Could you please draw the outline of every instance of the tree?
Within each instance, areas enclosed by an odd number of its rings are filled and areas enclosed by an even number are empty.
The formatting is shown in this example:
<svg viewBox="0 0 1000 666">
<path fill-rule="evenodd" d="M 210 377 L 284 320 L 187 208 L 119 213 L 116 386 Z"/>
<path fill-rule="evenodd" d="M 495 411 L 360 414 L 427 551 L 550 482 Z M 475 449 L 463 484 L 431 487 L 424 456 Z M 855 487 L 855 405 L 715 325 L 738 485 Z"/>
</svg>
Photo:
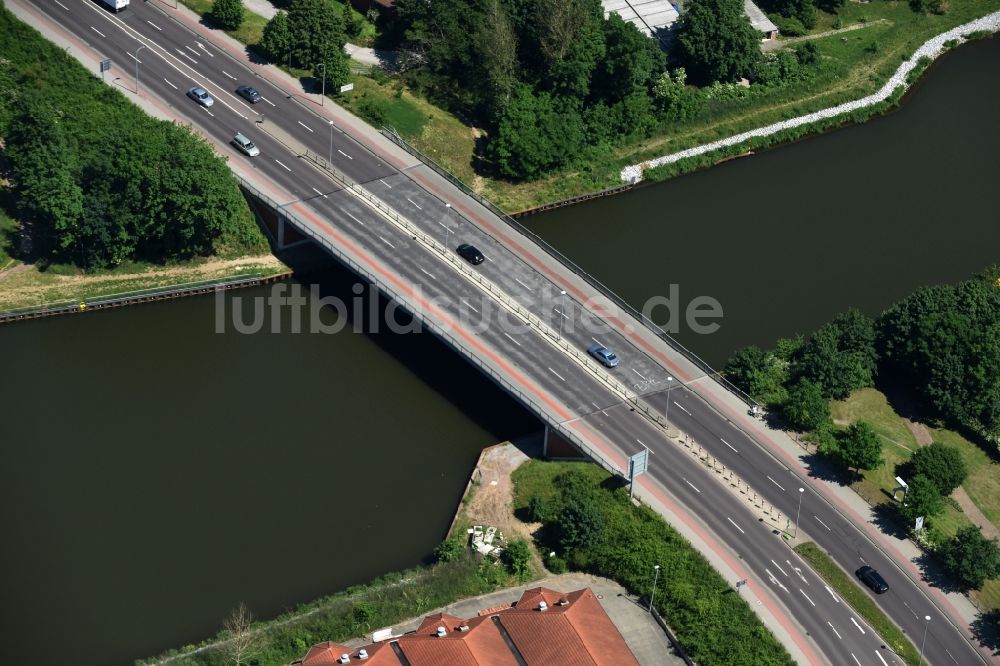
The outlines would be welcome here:
<svg viewBox="0 0 1000 666">
<path fill-rule="evenodd" d="M 327 0 L 292 0 L 288 13 L 288 29 L 292 47 L 293 61 L 301 67 L 312 69 L 316 63 L 325 62 L 330 70 L 338 68 L 338 63 L 324 60 L 347 60 L 343 48 L 346 42 L 342 14 L 337 12 L 334 5 Z"/>
<path fill-rule="evenodd" d="M 524 579 L 530 572 L 529 563 L 530 565 L 531 551 L 530 546 L 526 540 L 522 539 L 516 539 L 507 543 L 504 552 L 504 559 L 510 571 L 519 579 Z"/>
<path fill-rule="evenodd" d="M 597 69 L 595 92 L 612 104 L 630 95 L 638 93 L 646 94 L 652 81 L 665 69 L 665 59 L 658 43 L 642 33 L 631 23 L 624 21 L 617 13 L 611 13 L 604 22 L 603 27 L 605 54 Z"/>
<path fill-rule="evenodd" d="M 737 386 L 759 402 L 770 405 L 780 404 L 787 398 L 788 392 L 784 385 L 788 380 L 788 366 L 773 354 L 753 345 L 738 350 L 728 361 L 724 369 L 725 376 Z"/>
<path fill-rule="evenodd" d="M 533 29 L 540 59 L 536 64 L 539 72 L 543 72 L 547 89 L 560 96 L 583 98 L 590 92 L 592 75 L 598 63 L 605 58 L 605 46 L 602 28 L 603 18 L 603 9 L 599 0 L 538 0 L 533 14 Z"/>
<path fill-rule="evenodd" d="M 349 36 L 355 37 L 359 35 L 362 27 L 361 23 L 357 19 L 349 1 L 345 1 L 343 6 L 342 15 L 343 24 L 345 33 Z"/>
<path fill-rule="evenodd" d="M 696 90 L 688 88 L 686 84 L 687 73 L 682 66 L 671 71 L 663 71 L 652 85 L 652 93 L 653 99 L 662 117 L 668 120 L 683 121 L 695 117 L 703 107 L 703 98 Z"/>
<path fill-rule="evenodd" d="M 481 46 L 480 52 L 487 79 L 489 83 L 486 102 L 489 116 L 495 121 L 506 111 L 518 81 L 518 40 L 509 16 L 500 0 L 488 0 L 485 10 L 486 20 L 480 25 L 478 42 Z"/>
<path fill-rule="evenodd" d="M 226 639 L 223 645 L 224 649 L 234 665 L 239 666 L 248 662 L 253 650 L 253 633 L 251 628 L 253 620 L 253 616 L 242 601 L 239 606 L 231 612 L 229 616 L 224 620 L 224 630 L 226 634 Z"/>
<path fill-rule="evenodd" d="M 866 470 L 876 469 L 884 462 L 881 456 L 882 446 L 880 438 L 873 428 L 867 422 L 858 422 L 853 424 L 846 430 L 838 434 L 827 447 L 824 453 L 832 456 L 849 469 Z"/>
<path fill-rule="evenodd" d="M 678 23 L 672 55 L 697 84 L 707 84 L 717 81 L 730 82 L 753 73 L 760 54 L 760 37 L 745 14 L 743 0 L 691 0 Z"/>
<path fill-rule="evenodd" d="M 823 395 L 821 387 L 817 384 L 806 379 L 800 379 L 789 391 L 788 398 L 783 407 L 783 413 L 786 420 L 792 427 L 804 431 L 816 430 L 830 422 L 830 410 L 829 403 Z"/>
<path fill-rule="evenodd" d="M 580 547 L 591 548 L 599 544 L 604 536 L 606 525 L 603 513 L 597 505 L 586 497 L 570 495 L 560 514 L 558 523 L 560 546 L 565 550 L 571 550 Z"/>
<path fill-rule="evenodd" d="M 449 562 L 454 561 L 464 556 L 468 552 L 467 537 L 463 534 L 457 533 L 452 535 L 438 545 L 435 549 L 434 553 L 436 561 L 443 562 Z"/>
<path fill-rule="evenodd" d="M 939 553 L 945 566 L 951 574 L 957 578 L 965 588 L 970 590 L 981 588 L 987 579 L 997 578 L 1000 574 L 1000 550 L 995 539 L 987 539 L 978 526 L 967 526 L 959 530 L 953 538 L 941 546 Z"/>
<path fill-rule="evenodd" d="M 582 122 L 574 107 L 564 103 L 559 105 L 551 95 L 544 92 L 536 94 L 526 85 L 520 84 L 515 89 L 508 107 L 501 117 L 494 137 L 490 144 L 490 150 L 504 176 L 517 180 L 534 178 L 555 167 L 563 165 L 578 153 L 583 142 Z"/>
<path fill-rule="evenodd" d="M 917 475 L 910 482 L 907 490 L 905 503 L 899 507 L 900 514 L 910 523 L 911 529 L 915 523 L 916 518 L 922 516 L 926 518 L 939 514 L 944 510 L 945 502 L 936 485 L 924 475 Z"/>
<path fill-rule="evenodd" d="M 846 398 L 850 391 L 873 385 L 878 357 L 875 344 L 875 333 L 873 321 L 855 309 L 851 309 L 837 317 L 817 330 L 802 349 L 796 367 L 797 374 L 820 384 L 828 397 Z"/>
<path fill-rule="evenodd" d="M 938 442 L 934 442 L 928 446 L 918 449 L 912 457 L 911 462 L 915 475 L 920 474 L 925 476 L 935 484 L 941 495 L 947 496 L 964 481 L 967 476 L 968 472 L 964 459 L 956 448 L 946 446 Z"/>
<path fill-rule="evenodd" d="M 214 0 L 213 6 L 211 12 L 212 18 L 223 28 L 227 30 L 236 30 L 242 24 L 244 16 L 244 8 L 242 0 Z"/>
<path fill-rule="evenodd" d="M 272 62 L 286 63 L 291 51 L 292 43 L 290 33 L 287 13 L 279 10 L 267 23 L 264 28 L 260 45 Z"/>
</svg>

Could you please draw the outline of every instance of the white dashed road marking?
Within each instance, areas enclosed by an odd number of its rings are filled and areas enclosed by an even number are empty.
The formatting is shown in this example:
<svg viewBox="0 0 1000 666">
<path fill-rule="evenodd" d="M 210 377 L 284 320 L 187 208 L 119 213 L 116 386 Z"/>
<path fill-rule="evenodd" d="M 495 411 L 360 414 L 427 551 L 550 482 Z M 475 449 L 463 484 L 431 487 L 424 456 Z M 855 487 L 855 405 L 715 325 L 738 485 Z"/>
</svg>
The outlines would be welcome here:
<svg viewBox="0 0 1000 666">
<path fill-rule="evenodd" d="M 266 98 L 265 97 L 261 97 L 262 100 L 269 104 L 273 107 L 276 106 L 275 104 L 271 102 Z"/>
<path fill-rule="evenodd" d="M 275 160 L 276 164 L 277 163 L 285 169 L 290 172 L 292 171 L 292 170 L 280 161 L 276 159 Z"/>
<path fill-rule="evenodd" d="M 164 78 L 163 80 L 170 86 L 176 90 L 179 88 L 168 80 Z"/>
<path fill-rule="evenodd" d="M 566 381 L 565 379 L 554 370 L 550 367 L 547 366 L 548 370 L 557 377 L 564 382 Z"/>
<path fill-rule="evenodd" d="M 197 60 L 196 60 L 187 54 L 182 50 L 178 48 L 174 49 L 181 55 L 183 56 L 195 64 L 198 64 Z"/>
<path fill-rule="evenodd" d="M 136 56 L 129 52 L 126 52 L 131 58 L 137 62 L 137 63 L 142 64 L 142 61 L 137 58 Z"/>
<path fill-rule="evenodd" d="M 380 182 L 388 188 L 391 189 L 393 187 L 383 180 L 385 179 L 380 179 Z"/>
<path fill-rule="evenodd" d="M 521 343 L 520 343 L 514 338 L 507 333 L 505 332 L 504 331 L 504 335 L 518 346 L 521 346 Z"/>
<path fill-rule="evenodd" d="M 673 401 L 673 405 L 674 404 L 680 409 L 690 416 L 692 415 L 690 411 L 689 411 L 684 407 L 676 401 Z"/>
<path fill-rule="evenodd" d="M 888 666 L 888 664 L 878 651 L 876 649 L 875 653 L 879 658 L 883 666 Z"/>
<path fill-rule="evenodd" d="M 854 660 L 858 666 L 862 666 L 860 662 L 854 654 L 855 653 L 851 653 L 851 655 Z"/>
<path fill-rule="evenodd" d="M 415 206 L 418 210 L 422 210 L 422 207 L 420 206 L 414 201 L 409 197 L 406 197 L 407 201 L 408 201 Z"/>
<path fill-rule="evenodd" d="M 463 299 L 462 302 L 468 307 L 474 311 L 478 313 L 480 312 L 478 309 Z"/>
<path fill-rule="evenodd" d="M 312 133 L 314 132 L 314 130 L 302 122 L 301 121 L 297 121 L 300 125 Z"/>
<path fill-rule="evenodd" d="M 328 196 L 322 193 L 322 192 L 315 188 L 312 188 L 314 192 L 315 192 L 319 195 L 323 196 L 324 198 L 328 198 Z"/>
<path fill-rule="evenodd" d="M 801 588 L 798 588 L 801 594 L 808 600 L 811 605 L 815 607 L 816 605 Z"/>
<path fill-rule="evenodd" d="M 354 158 L 343 151 L 339 149 L 338 148 L 338 152 L 345 157 L 351 160 Z"/>
<path fill-rule="evenodd" d="M 721 441 L 728 447 L 736 453 L 738 453 L 738 450 L 736 449 L 730 444 L 725 440 L 720 438 Z"/>
<path fill-rule="evenodd" d="M 161 28 L 155 24 L 148 20 L 146 22 L 151 26 L 155 28 L 156 30 L 161 31 L 162 31 L 162 28 Z"/>
<path fill-rule="evenodd" d="M 222 70 L 222 73 L 232 80 L 237 80 L 237 77 L 234 76 L 230 74 L 224 70 Z"/>
<path fill-rule="evenodd" d="M 530 291 L 534 291 L 529 286 L 519 279 L 515 277 L 515 281 Z"/>
<path fill-rule="evenodd" d="M 815 519 L 829 531 L 832 531 L 830 527 L 826 525 L 826 523 L 814 515 L 814 519 Z"/>
<path fill-rule="evenodd" d="M 93 26 L 90 26 L 92 30 L 98 34 L 103 38 L 107 38 L 105 37 L 107 36 Z"/>
<path fill-rule="evenodd" d="M 344 210 L 343 212 L 347 215 L 352 219 L 363 226 L 365 226 L 364 222 L 363 222 L 348 211 Z"/>
<path fill-rule="evenodd" d="M 832 589 L 828 586 L 824 586 L 831 596 L 835 602 L 839 604 L 840 602 L 839 598 L 836 596 Z"/>
<path fill-rule="evenodd" d="M 395 246 L 390 242 L 386 239 L 380 235 L 377 237 L 384 243 L 390 247 L 395 249 Z"/>
<path fill-rule="evenodd" d="M 56 3 L 57 4 L 64 9 L 64 10 L 69 11 L 68 7 L 67 7 L 58 0 L 54 0 Z"/>
<path fill-rule="evenodd" d="M 842 637 L 837 630 L 832 624 L 830 621 L 827 622 L 830 627 L 837 636 L 838 638 L 842 640 Z"/>
<path fill-rule="evenodd" d="M 648 381 L 646 377 L 633 368 L 630 368 L 632 371 L 634 373 L 638 376 L 644 381 Z"/>
<path fill-rule="evenodd" d="M 772 482 L 772 483 L 778 487 L 784 492 L 785 488 L 783 487 L 775 481 L 772 477 L 768 476 L 766 478 Z"/>
<path fill-rule="evenodd" d="M 432 274 L 421 267 L 419 270 L 432 279 L 436 279 L 433 274 Z"/>
<path fill-rule="evenodd" d="M 701 492 L 697 487 L 685 478 L 682 477 L 685 482 L 686 483 L 693 489 L 700 494 Z"/>
<path fill-rule="evenodd" d="M 866 633 L 865 631 L 852 615 L 851 620 L 852 622 L 861 633 L 863 635 L 867 634 Z"/>
<path fill-rule="evenodd" d="M 783 568 L 779 565 L 772 559 L 773 560 L 769 560 L 787 577 L 788 576 L 787 572 L 785 572 Z"/>
<path fill-rule="evenodd" d="M 745 531 L 736 524 L 731 518 L 727 517 L 727 520 L 737 529 L 742 533 L 740 534 L 745 534 Z"/>
</svg>

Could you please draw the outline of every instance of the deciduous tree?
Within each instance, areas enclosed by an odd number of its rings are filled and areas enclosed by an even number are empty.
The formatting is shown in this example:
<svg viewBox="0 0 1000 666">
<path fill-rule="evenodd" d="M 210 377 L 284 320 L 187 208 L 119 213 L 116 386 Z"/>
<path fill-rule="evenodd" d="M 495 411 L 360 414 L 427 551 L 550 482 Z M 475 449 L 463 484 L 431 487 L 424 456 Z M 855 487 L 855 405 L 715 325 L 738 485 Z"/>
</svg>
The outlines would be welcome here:
<svg viewBox="0 0 1000 666">
<path fill-rule="evenodd" d="M 287 13 L 279 10 L 267 23 L 263 31 L 260 47 L 265 51 L 271 61 L 286 64 L 291 53 L 292 44 Z"/>
<path fill-rule="evenodd" d="M 242 0 L 214 0 L 213 6 L 211 12 L 212 18 L 222 27 L 227 30 L 236 30 L 242 24 L 244 17 L 244 8 Z"/>
<path fill-rule="evenodd" d="M 742 0 L 693 0 L 688 3 L 677 26 L 672 54 L 679 64 L 684 67 L 693 81 L 700 84 L 708 84 L 716 81 L 729 82 L 752 74 L 760 54 L 760 37 L 747 18 Z"/>
<path fill-rule="evenodd" d="M 899 506 L 900 514 L 907 520 L 911 530 L 914 526 L 916 518 L 921 517 L 929 518 L 942 512 L 945 506 L 944 500 L 935 484 L 929 479 L 922 475 L 917 475 L 910 482 L 907 490 L 905 503 Z"/>
<path fill-rule="evenodd" d="M 245 605 L 241 603 L 238 607 L 231 612 L 224 621 L 225 639 L 223 646 L 233 664 L 239 666 L 247 663 L 253 652 L 253 635 L 252 628 L 253 616 Z"/>
<path fill-rule="evenodd" d="M 917 450 L 911 460 L 915 474 L 923 474 L 935 484 L 942 495 L 947 496 L 964 481 L 968 473 L 967 467 L 958 449 L 946 446 L 937 441 Z"/>
<path fill-rule="evenodd" d="M 805 379 L 801 379 L 789 389 L 788 398 L 783 407 L 783 413 L 786 420 L 792 427 L 802 431 L 810 431 L 815 430 L 830 422 L 830 410 L 828 400 L 823 396 L 822 389 L 817 383 Z"/>
<path fill-rule="evenodd" d="M 949 572 L 958 579 L 966 589 L 973 590 L 981 588 L 987 579 L 997 578 L 1000 574 L 1000 550 L 995 539 L 987 539 L 978 526 L 968 526 L 960 529 L 953 538 L 941 546 L 939 554 Z"/>
</svg>

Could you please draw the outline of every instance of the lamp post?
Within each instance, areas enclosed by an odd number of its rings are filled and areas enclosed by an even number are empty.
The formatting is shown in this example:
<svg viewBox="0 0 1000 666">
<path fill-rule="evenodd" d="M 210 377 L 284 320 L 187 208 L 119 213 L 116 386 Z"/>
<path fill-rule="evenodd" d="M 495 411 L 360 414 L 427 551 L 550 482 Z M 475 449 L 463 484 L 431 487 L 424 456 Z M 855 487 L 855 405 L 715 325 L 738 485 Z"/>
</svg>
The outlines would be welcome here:
<svg viewBox="0 0 1000 666">
<path fill-rule="evenodd" d="M 922 641 L 921 645 L 920 654 L 920 661 L 919 663 L 923 664 L 923 654 L 926 641 L 927 631 L 931 618 L 928 614 L 924 617 L 925 621 L 925 630 Z"/>
<path fill-rule="evenodd" d="M 333 139 L 333 134 L 334 124 L 332 120 L 329 120 L 328 122 L 330 130 L 329 151 L 328 163 L 332 168 L 332 161 Z"/>
<path fill-rule="evenodd" d="M 560 303 L 563 309 L 560 312 L 559 326 L 560 338 L 563 334 L 563 320 L 567 318 L 565 311 L 565 297 L 568 293 L 564 290 L 560 290 Z"/>
<path fill-rule="evenodd" d="M 445 245 L 449 247 L 449 241 L 452 230 L 447 224 L 443 224 L 445 231 Z M 451 218 L 452 203 L 446 203 L 446 208 L 448 212 L 446 215 L 447 220 Z"/>
<path fill-rule="evenodd" d="M 672 383 L 674 379 L 672 376 L 667 376 L 667 383 L 668 387 L 666 391 L 667 403 L 665 413 L 665 417 L 666 425 L 670 426 L 669 425 L 669 415 L 670 397 L 669 393 L 672 387 Z"/>
<path fill-rule="evenodd" d="M 325 84 L 326 66 L 325 62 L 321 63 L 314 64 L 314 69 L 318 67 L 322 66 L 323 70 L 322 78 L 321 99 L 321 106 L 325 106 Z"/>
<path fill-rule="evenodd" d="M 798 489 L 799 493 L 799 500 L 795 525 L 795 532 L 794 536 L 797 537 L 798 526 L 801 512 L 802 497 L 804 493 L 804 488 L 801 487 Z"/>
<path fill-rule="evenodd" d="M 658 565 L 654 565 L 654 581 L 651 595 L 649 605 L 649 612 L 652 612 L 653 605 L 653 601 L 655 596 L 656 586 L 658 575 L 660 569 L 660 565 L 656 564 Z"/>
<path fill-rule="evenodd" d="M 143 45 L 136 50 L 134 57 L 135 61 L 135 84 L 137 97 L 139 94 L 139 66 L 140 62 L 138 56 L 141 51 L 147 47 Z"/>
</svg>

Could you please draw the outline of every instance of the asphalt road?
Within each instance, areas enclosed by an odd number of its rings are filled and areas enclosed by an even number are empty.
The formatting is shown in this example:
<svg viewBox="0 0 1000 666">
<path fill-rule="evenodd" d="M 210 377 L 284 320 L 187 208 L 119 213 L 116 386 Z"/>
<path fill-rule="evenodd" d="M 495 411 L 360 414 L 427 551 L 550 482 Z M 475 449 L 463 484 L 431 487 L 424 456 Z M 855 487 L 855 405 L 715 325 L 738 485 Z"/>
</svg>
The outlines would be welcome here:
<svg viewBox="0 0 1000 666">
<path fill-rule="evenodd" d="M 498 306 L 433 252 L 387 221 L 298 155 L 302 146 L 321 156 L 449 248 L 466 241 L 477 245 L 488 259 L 477 269 L 582 350 L 596 341 L 614 350 L 623 361 L 611 373 L 659 409 L 669 410 L 669 420 L 740 476 L 787 516 L 796 517 L 801 486 L 801 528 L 850 572 L 866 562 L 880 570 L 891 590 L 875 600 L 919 645 L 927 627 L 926 655 L 930 664 L 978 664 L 982 658 L 921 590 L 850 522 L 813 490 L 810 482 L 797 476 L 683 385 L 669 379 L 669 372 L 613 329 L 592 321 L 587 311 L 503 243 L 459 215 L 444 202 L 318 115 L 297 94 L 270 83 L 186 29 L 155 4 L 133 0 L 131 7 L 117 16 L 88 0 L 40 0 L 32 4 L 98 53 L 131 70 L 138 51 L 140 86 L 216 141 L 219 151 L 265 177 L 299 203 L 308 206 L 370 258 L 398 275 L 521 373 L 539 390 L 556 398 L 566 408 L 565 422 L 587 426 L 627 456 L 646 447 L 652 450 L 650 476 L 700 520 L 745 563 L 762 586 L 768 587 L 830 663 L 851 665 L 900 663 L 875 634 L 808 569 L 776 534 L 756 519 L 746 506 L 681 449 L 666 439 L 661 429 L 629 409 L 590 372 Z M 249 159 L 227 143 L 238 130 L 257 142 L 262 155 Z M 194 85 L 206 88 L 217 102 L 206 110 L 184 95 Z M 253 85 L 265 100 L 252 106 L 234 93 L 237 85 Z M 134 90 L 134 80 L 118 80 L 124 90 Z"/>
</svg>

